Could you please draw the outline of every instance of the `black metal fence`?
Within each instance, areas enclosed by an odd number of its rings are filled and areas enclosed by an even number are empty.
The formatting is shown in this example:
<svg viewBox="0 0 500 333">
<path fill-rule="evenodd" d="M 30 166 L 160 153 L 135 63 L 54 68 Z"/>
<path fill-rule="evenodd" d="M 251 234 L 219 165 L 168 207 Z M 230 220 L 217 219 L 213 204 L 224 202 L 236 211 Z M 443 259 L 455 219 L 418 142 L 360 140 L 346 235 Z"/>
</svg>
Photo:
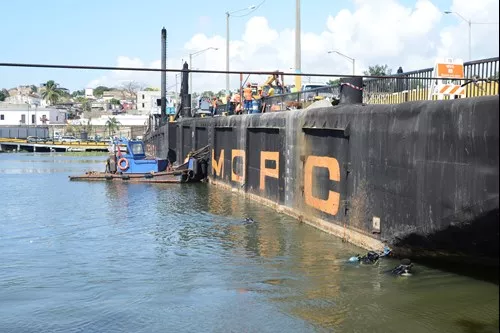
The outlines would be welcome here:
<svg viewBox="0 0 500 333">
<path fill-rule="evenodd" d="M 431 80 L 434 68 L 428 68 L 420 70 L 397 74 L 400 78 L 378 78 L 374 79 L 368 78 L 364 78 L 364 102 L 367 103 L 401 102 L 405 101 L 424 100 L 429 98 L 429 92 L 435 80 Z M 491 58 L 468 62 L 464 62 L 464 75 L 465 79 L 472 79 L 476 78 L 485 79 L 498 79 L 499 71 L 499 57 Z M 465 91 L 466 97 L 472 97 L 498 94 L 498 82 L 493 82 L 489 83 L 483 82 L 477 82 L 465 86 Z M 388 96 L 395 94 L 394 96 Z"/>
<path fill-rule="evenodd" d="M 420 100 L 426 100 L 431 97 L 430 92 L 435 80 L 430 79 L 433 75 L 433 68 L 425 69 L 397 74 L 398 77 L 384 78 L 365 78 L 363 82 L 363 102 L 369 104 L 389 104 Z M 273 97 L 265 97 L 262 101 L 265 106 L 264 111 L 301 109 L 305 107 L 315 100 L 322 99 L 334 100 L 338 98 L 340 90 L 340 85 L 334 85 L 299 92 L 272 96 Z M 499 57 L 491 58 L 468 62 L 464 62 L 464 73 L 465 79 L 474 79 L 474 78 L 498 80 L 499 76 Z M 465 86 L 465 97 L 473 97 L 491 95 L 495 95 L 499 93 L 498 88 L 498 82 L 491 82 L 477 81 Z M 463 80 L 459 80 L 454 83 L 463 84 Z"/>
</svg>

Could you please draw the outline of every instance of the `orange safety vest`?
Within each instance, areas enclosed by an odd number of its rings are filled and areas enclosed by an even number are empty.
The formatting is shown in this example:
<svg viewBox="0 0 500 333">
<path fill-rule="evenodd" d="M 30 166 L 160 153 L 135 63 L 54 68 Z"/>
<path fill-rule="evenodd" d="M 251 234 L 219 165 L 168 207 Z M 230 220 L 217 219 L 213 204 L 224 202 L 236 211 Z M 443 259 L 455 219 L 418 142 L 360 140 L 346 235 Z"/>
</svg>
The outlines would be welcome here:
<svg viewBox="0 0 500 333">
<path fill-rule="evenodd" d="M 245 100 L 252 100 L 252 89 L 247 87 L 247 88 L 244 89 L 244 96 Z"/>
</svg>

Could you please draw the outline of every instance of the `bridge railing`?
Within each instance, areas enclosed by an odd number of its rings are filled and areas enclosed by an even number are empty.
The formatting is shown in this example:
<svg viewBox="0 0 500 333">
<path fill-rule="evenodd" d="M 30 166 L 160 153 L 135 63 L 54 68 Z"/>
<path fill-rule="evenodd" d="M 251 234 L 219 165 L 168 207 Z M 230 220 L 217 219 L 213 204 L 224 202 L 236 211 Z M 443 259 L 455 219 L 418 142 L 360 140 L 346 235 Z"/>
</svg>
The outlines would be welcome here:
<svg viewBox="0 0 500 333">
<path fill-rule="evenodd" d="M 368 77 L 364 79 L 364 102 L 368 104 L 375 104 L 396 103 L 408 101 L 427 100 L 429 97 L 429 92 L 434 81 L 430 79 L 433 75 L 433 67 L 420 70 L 398 74 L 396 75 L 402 78 L 380 78 L 372 79 Z M 475 77 L 486 79 L 498 79 L 499 67 L 499 57 L 491 58 L 468 62 L 464 62 L 464 75 L 466 79 L 471 79 Z M 474 97 L 498 94 L 498 82 L 479 82 L 476 84 L 468 84 L 465 89 L 466 97 Z"/>
</svg>

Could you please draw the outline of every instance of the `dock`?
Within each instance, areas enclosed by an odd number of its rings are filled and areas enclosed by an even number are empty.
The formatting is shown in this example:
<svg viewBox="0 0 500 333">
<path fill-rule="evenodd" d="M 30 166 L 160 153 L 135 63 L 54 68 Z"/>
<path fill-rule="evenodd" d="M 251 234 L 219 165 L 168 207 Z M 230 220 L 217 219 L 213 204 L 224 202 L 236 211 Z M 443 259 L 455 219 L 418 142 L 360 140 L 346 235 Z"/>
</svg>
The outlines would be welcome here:
<svg viewBox="0 0 500 333">
<path fill-rule="evenodd" d="M 87 152 L 91 151 L 100 152 L 104 152 L 108 151 L 108 143 L 102 142 L 74 142 L 72 143 L 68 142 L 50 141 L 35 143 L 28 142 L 24 139 L 0 138 L 0 152 L 7 151 L 19 151 L 24 150 L 32 152 Z"/>
</svg>

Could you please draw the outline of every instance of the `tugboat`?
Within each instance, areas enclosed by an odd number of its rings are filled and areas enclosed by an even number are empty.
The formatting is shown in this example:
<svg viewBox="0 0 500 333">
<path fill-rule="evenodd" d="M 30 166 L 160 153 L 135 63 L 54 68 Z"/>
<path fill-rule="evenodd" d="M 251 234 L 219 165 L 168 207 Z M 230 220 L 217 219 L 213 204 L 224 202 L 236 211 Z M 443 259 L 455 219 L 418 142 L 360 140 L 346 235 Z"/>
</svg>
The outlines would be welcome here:
<svg viewBox="0 0 500 333">
<path fill-rule="evenodd" d="M 90 171 L 81 176 L 69 176 L 69 181 L 112 181 L 142 183 L 179 183 L 198 182 L 207 179 L 207 169 L 209 154 L 209 146 L 204 147 L 197 151 L 189 153 L 183 164 L 174 167 L 175 158 L 159 159 L 146 156 L 144 143 L 140 140 L 114 139 L 109 149 L 110 155 L 107 160 L 105 172 Z"/>
</svg>

